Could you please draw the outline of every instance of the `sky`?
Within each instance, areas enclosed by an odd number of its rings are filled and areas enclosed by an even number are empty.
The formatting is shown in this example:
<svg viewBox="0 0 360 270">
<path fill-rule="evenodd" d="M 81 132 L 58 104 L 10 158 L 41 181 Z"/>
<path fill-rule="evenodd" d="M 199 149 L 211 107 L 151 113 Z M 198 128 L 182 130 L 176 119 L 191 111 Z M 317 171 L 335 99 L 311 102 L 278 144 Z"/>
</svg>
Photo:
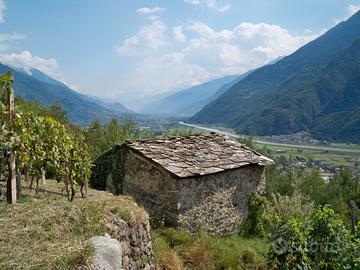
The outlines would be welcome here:
<svg viewBox="0 0 360 270">
<path fill-rule="evenodd" d="M 289 55 L 301 46 L 314 39 L 341 21 L 345 20 L 360 9 L 360 0 L 187 0 L 156 0 L 152 1 L 124 0 L 0 0 L 0 62 L 31 72 L 31 68 L 36 68 L 68 85 L 79 92 L 122 103 L 133 109 L 154 97 L 182 89 L 223 76 L 242 73 L 261 66 L 281 56 Z"/>
</svg>

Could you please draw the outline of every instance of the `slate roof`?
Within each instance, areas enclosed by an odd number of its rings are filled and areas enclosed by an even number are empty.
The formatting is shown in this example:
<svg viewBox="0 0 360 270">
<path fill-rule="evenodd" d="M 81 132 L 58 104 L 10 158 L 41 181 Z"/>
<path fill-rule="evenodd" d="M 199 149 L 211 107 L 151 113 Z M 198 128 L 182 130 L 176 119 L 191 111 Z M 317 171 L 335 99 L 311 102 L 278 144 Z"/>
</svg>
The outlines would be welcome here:
<svg viewBox="0 0 360 270">
<path fill-rule="evenodd" d="M 272 160 L 223 135 L 212 133 L 210 134 L 202 134 L 198 135 L 170 137 L 162 139 L 131 141 L 125 143 L 135 152 L 156 163 L 171 173 L 178 177 L 182 178 L 205 175 L 242 167 L 251 164 L 268 165 L 273 163 Z"/>
</svg>

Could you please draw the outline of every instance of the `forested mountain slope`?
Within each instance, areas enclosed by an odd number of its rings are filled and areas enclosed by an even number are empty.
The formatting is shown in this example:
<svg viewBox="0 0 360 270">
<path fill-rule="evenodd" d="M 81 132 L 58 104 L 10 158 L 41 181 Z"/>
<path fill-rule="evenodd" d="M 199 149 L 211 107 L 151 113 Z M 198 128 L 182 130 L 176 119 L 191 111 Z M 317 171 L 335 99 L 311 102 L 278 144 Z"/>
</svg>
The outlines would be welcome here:
<svg viewBox="0 0 360 270">
<path fill-rule="evenodd" d="M 358 73 L 359 63 L 358 58 L 360 31 L 360 11 L 345 22 L 339 24 L 320 37 L 304 46 L 291 55 L 272 65 L 265 66 L 253 72 L 244 79 L 240 81 L 217 99 L 206 106 L 189 121 L 197 123 L 216 124 L 221 123 L 236 129 L 241 133 L 262 135 L 285 134 L 311 129 L 315 135 L 321 137 L 324 133 L 320 127 L 326 119 L 326 107 L 338 91 L 346 91 L 347 86 L 353 85 L 356 81 L 351 82 Z M 345 132 L 347 123 L 342 122 L 343 128 L 333 125 L 333 128 Z M 342 139 L 342 134 L 329 133 L 334 135 L 333 138 Z M 352 135 L 343 138 L 354 140 L 356 136 Z"/>
</svg>

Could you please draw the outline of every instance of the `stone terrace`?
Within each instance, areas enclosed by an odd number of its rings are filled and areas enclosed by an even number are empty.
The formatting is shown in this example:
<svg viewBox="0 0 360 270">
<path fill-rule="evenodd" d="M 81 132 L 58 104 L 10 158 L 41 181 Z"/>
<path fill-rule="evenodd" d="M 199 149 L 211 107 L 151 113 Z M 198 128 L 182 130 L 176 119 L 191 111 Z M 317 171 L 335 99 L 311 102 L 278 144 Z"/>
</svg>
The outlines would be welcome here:
<svg viewBox="0 0 360 270">
<path fill-rule="evenodd" d="M 264 156 L 225 136 L 218 134 L 213 133 L 209 134 L 203 134 L 184 137 L 171 137 L 163 139 L 150 140 L 130 141 L 127 142 L 128 147 L 138 154 L 158 164 L 175 176 L 179 178 L 184 178 L 204 175 L 216 173 L 238 168 L 251 164 L 266 165 L 273 164 L 272 160 Z"/>
</svg>

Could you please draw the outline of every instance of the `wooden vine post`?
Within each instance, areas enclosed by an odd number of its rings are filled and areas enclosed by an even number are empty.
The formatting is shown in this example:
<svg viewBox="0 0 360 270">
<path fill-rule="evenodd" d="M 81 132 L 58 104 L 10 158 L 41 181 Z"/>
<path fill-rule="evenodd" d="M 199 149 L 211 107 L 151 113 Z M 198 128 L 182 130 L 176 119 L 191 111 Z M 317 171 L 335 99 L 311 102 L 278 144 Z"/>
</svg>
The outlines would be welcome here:
<svg viewBox="0 0 360 270">
<path fill-rule="evenodd" d="M 16 169 L 15 154 L 13 150 L 11 150 L 9 156 L 9 175 L 7 183 L 7 202 L 12 204 L 16 203 L 17 199 L 16 173 Z M 14 99 L 13 78 L 13 74 L 10 72 L 6 73 L 7 81 L 4 86 L 5 86 L 5 90 L 7 93 L 8 113 L 8 124 L 11 128 L 14 124 Z"/>
<path fill-rule="evenodd" d="M 88 196 L 88 177 L 86 172 L 84 179 L 84 183 L 82 187 L 81 186 L 82 190 L 82 196 L 83 198 L 87 198 Z"/>
</svg>

